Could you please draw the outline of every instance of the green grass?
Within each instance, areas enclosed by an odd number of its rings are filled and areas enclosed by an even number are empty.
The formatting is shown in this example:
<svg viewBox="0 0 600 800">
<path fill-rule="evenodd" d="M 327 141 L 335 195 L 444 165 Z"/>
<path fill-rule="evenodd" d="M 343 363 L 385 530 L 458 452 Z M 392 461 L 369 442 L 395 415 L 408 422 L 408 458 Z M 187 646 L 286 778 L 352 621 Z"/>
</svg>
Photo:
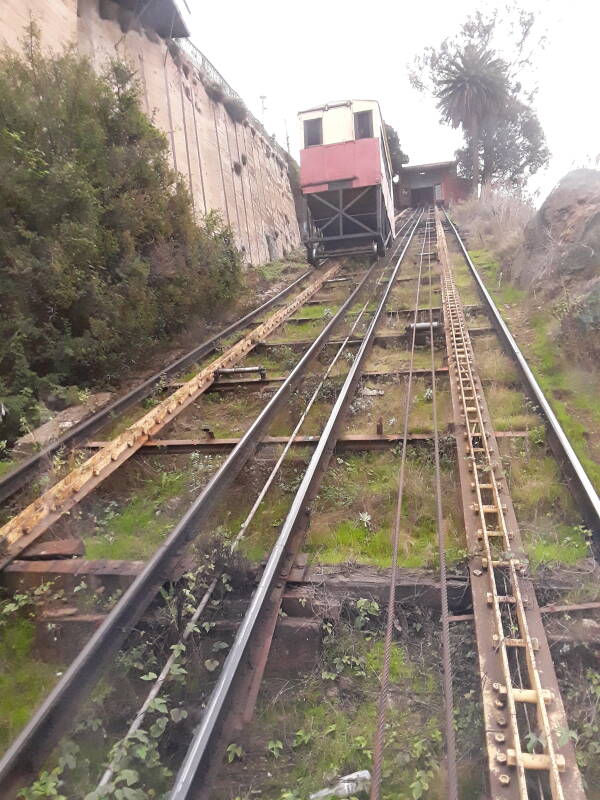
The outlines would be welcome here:
<svg viewBox="0 0 600 800">
<path fill-rule="evenodd" d="M 0 751 L 4 751 L 8 745 L 28 721 L 33 711 L 54 685 L 61 669 L 61 665 L 44 663 L 35 657 L 33 650 L 35 634 L 35 624 L 31 621 L 16 616 L 0 629 Z"/>
<path fill-rule="evenodd" d="M 539 417 L 529 411 L 524 394 L 520 391 L 503 386 L 492 384 L 485 393 L 494 429 L 499 431 L 514 430 L 526 430 L 538 426 L 540 422 Z"/>
<path fill-rule="evenodd" d="M 589 555 L 589 548 L 582 530 L 580 526 L 571 526 L 563 524 L 552 525 L 550 530 L 538 529 L 531 532 L 526 541 L 527 550 L 531 565 L 534 570 L 541 565 L 574 565 Z"/>
<path fill-rule="evenodd" d="M 145 560 L 151 556 L 162 542 L 166 534 L 172 529 L 175 517 L 169 514 L 163 507 L 167 502 L 184 494 L 186 489 L 186 481 L 185 474 L 181 472 L 159 472 L 154 479 L 146 481 L 142 488 L 115 512 L 111 511 L 103 520 L 100 514 L 101 525 L 95 536 L 86 538 L 86 558 L 91 559 L 122 559 Z"/>
<path fill-rule="evenodd" d="M 321 319 L 332 316 L 337 310 L 337 304 L 328 304 L 324 303 L 319 305 L 306 305 L 300 308 L 291 318 L 317 319 Z"/>
<path fill-rule="evenodd" d="M 496 337 L 476 337 L 473 342 L 476 368 L 482 381 L 492 381 L 509 387 L 519 382 L 519 376 L 516 367 L 509 357 L 502 353 Z"/>
<path fill-rule="evenodd" d="M 371 768 L 372 741 L 377 723 L 377 698 L 384 651 L 381 638 L 342 630 L 327 639 L 321 666 L 317 673 L 306 677 L 293 691 L 279 693 L 274 701 L 267 697 L 261 700 L 253 727 L 248 738 L 249 748 L 243 759 L 260 773 L 261 796 L 268 800 L 292 797 L 306 800 L 309 794 L 334 783 L 336 777 L 358 770 Z M 392 649 L 390 669 L 392 693 L 387 713 L 383 790 L 383 800 L 414 797 L 411 785 L 427 770 L 431 770 L 431 798 L 438 797 L 440 778 L 437 765 L 442 742 L 437 711 L 441 706 L 438 676 L 432 668 L 412 661 L 407 649 L 397 642 Z M 275 758 L 268 750 L 268 742 L 281 742 L 279 757 Z M 337 690 L 340 679 L 349 689 Z M 302 743 L 298 743 L 297 732 L 302 732 Z M 234 784 L 239 779 L 234 771 Z M 243 783 L 244 769 L 239 775 Z"/>
<path fill-rule="evenodd" d="M 268 343 L 275 343 L 313 340 L 322 330 L 324 326 L 324 319 L 316 319 L 313 321 L 301 324 L 287 324 L 277 329 L 273 336 L 268 339 Z"/>
<path fill-rule="evenodd" d="M 519 303 L 526 299 L 527 293 L 509 283 L 503 275 L 500 263 L 494 257 L 488 250 L 474 250 L 469 252 L 470 257 L 487 287 L 489 290 L 493 289 L 494 299 L 503 305 L 507 305 Z"/>
<path fill-rule="evenodd" d="M 0 476 L 4 475 L 11 471 L 18 463 L 16 460 L 2 460 L 0 463 Z"/>
<path fill-rule="evenodd" d="M 255 269 L 261 276 L 265 280 L 271 282 L 281 279 L 290 269 L 290 263 L 286 260 L 278 260 L 255 267 Z"/>
<path fill-rule="evenodd" d="M 543 564 L 553 564 L 572 565 L 589 555 L 583 527 L 569 490 L 562 478 L 556 460 L 550 456 L 543 445 L 534 445 L 530 442 L 514 440 L 502 443 L 503 462 L 509 485 L 526 552 L 534 569 Z"/>
<path fill-rule="evenodd" d="M 312 513 L 307 548 L 321 563 L 360 563 L 383 567 L 390 566 L 392 553 L 392 527 L 397 497 L 397 484 L 400 459 L 396 453 L 371 453 L 344 456 L 327 474 Z M 400 541 L 399 565 L 410 568 L 432 566 L 437 563 L 438 553 L 431 453 L 425 448 L 410 448 L 407 455 Z M 463 546 L 461 516 L 453 481 L 453 465 L 443 464 L 444 510 L 450 559 L 454 559 Z"/>
</svg>

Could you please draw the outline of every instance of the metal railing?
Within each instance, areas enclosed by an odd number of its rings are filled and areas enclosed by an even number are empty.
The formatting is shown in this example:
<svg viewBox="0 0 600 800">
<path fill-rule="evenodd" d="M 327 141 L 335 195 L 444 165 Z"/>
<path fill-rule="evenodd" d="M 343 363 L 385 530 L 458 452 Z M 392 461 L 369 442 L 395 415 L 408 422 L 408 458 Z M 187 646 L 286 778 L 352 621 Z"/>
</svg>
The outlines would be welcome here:
<svg viewBox="0 0 600 800">
<path fill-rule="evenodd" d="M 180 49 L 192 62 L 198 69 L 212 81 L 220 86 L 226 95 L 233 99 L 244 100 L 232 87 L 226 80 L 215 66 L 193 42 L 188 39 L 181 38 L 173 41 Z M 252 126 L 258 130 L 269 143 L 279 156 L 285 163 L 287 154 L 286 150 L 275 140 L 274 136 L 269 135 L 261 122 L 248 110 L 248 119 Z"/>
</svg>

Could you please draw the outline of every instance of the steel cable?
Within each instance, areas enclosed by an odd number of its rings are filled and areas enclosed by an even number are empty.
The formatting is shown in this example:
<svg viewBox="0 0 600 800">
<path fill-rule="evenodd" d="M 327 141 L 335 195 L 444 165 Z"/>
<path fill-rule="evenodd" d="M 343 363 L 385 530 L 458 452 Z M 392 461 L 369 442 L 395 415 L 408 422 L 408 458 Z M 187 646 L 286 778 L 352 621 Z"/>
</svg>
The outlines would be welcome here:
<svg viewBox="0 0 600 800">
<path fill-rule="evenodd" d="M 370 792 L 370 800 L 380 800 L 385 732 L 385 722 L 389 691 L 389 682 L 395 613 L 395 597 L 400 537 L 400 526 L 402 514 L 402 505 L 404 490 L 404 480 L 410 408 L 410 400 L 412 388 L 413 367 L 419 304 L 423 259 L 426 236 L 430 222 L 429 218 L 425 217 L 424 233 L 420 255 L 414 311 L 409 370 L 405 403 L 401 461 L 399 473 L 396 509 L 393 530 L 393 550 L 384 647 L 384 655 L 377 715 L 377 723 L 373 746 L 373 768 Z"/>
</svg>

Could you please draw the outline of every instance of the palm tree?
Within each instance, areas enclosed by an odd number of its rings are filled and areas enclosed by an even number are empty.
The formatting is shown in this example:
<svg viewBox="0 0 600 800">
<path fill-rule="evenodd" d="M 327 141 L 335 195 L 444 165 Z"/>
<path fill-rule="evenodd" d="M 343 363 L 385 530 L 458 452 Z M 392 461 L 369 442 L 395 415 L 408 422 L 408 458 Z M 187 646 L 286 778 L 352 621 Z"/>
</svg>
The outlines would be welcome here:
<svg viewBox="0 0 600 800">
<path fill-rule="evenodd" d="M 456 128 L 461 126 L 470 141 L 473 194 L 477 194 L 479 175 L 479 151 L 482 125 L 487 116 L 500 110 L 508 98 L 509 84 L 507 73 L 507 64 L 490 50 L 470 44 L 447 60 L 441 67 L 440 74 L 436 82 L 436 95 L 438 99 L 438 106 L 447 122 Z"/>
</svg>

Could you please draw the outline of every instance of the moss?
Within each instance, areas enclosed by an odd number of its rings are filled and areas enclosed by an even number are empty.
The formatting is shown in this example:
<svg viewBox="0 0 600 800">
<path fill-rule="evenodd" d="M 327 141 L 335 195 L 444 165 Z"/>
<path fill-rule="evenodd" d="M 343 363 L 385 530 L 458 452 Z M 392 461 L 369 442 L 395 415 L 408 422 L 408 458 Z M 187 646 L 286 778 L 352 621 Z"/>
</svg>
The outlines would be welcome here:
<svg viewBox="0 0 600 800">
<path fill-rule="evenodd" d="M 35 625 L 32 621 L 15 617 L 0 629 L 0 751 L 4 750 L 28 721 L 33 711 L 54 685 L 61 670 L 61 665 L 45 663 L 36 658 L 33 650 L 35 634 Z"/>
</svg>

